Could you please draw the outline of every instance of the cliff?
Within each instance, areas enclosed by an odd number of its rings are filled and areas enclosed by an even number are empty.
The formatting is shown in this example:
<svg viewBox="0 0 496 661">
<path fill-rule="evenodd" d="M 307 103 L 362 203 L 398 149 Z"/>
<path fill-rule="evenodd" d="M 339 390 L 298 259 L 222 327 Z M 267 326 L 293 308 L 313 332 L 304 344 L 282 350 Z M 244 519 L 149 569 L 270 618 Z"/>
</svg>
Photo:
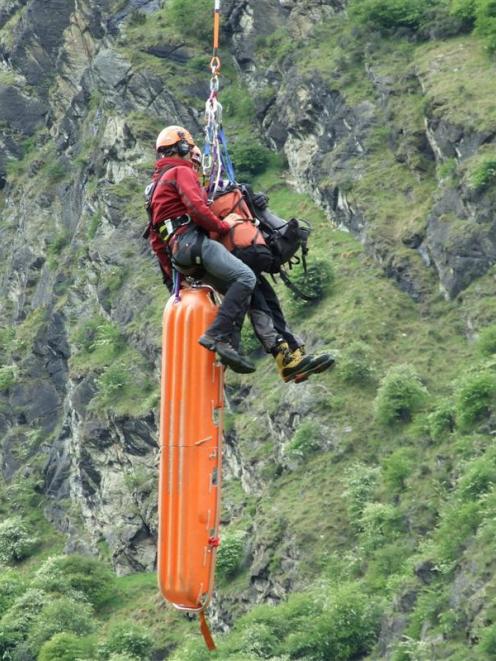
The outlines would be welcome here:
<svg viewBox="0 0 496 661">
<path fill-rule="evenodd" d="M 224 658 L 419 658 L 485 658 L 492 623 L 491 528 L 490 500 L 496 475 L 492 450 L 495 384 L 489 339 L 494 310 L 496 114 L 494 103 L 494 65 L 473 26 L 440 2 L 414 20 L 382 23 L 343 0 L 226 0 L 223 4 L 221 101 L 238 171 L 269 192 L 271 207 L 281 214 L 309 217 L 314 227 L 312 253 L 317 274 L 328 264 L 332 283 L 318 305 L 303 307 L 280 288 L 285 308 L 310 350 L 337 349 L 343 362 L 335 372 L 296 386 L 279 383 L 270 358 L 259 355 L 254 378 L 228 376 L 224 500 L 225 547 L 236 559 L 221 572 L 212 616 L 217 630 L 226 632 Z M 209 84 L 210 1 L 168 0 L 0 0 L 0 355 L 1 508 L 6 518 L 19 514 L 38 539 L 38 557 L 62 550 L 101 558 L 121 576 L 153 571 L 155 562 L 158 395 L 161 314 L 166 297 L 157 266 L 141 236 L 145 223 L 142 194 L 153 166 L 155 134 L 166 124 L 186 125 L 201 142 L 203 106 Z M 417 409 L 381 419 L 380 396 L 392 367 L 408 364 L 417 370 L 410 381 L 430 394 Z M 183 649 L 181 635 L 164 632 L 149 614 L 159 606 L 151 597 L 142 620 L 156 634 L 154 658 L 203 658 L 197 645 Z M 258 604 L 268 604 L 301 634 L 300 642 Z M 351 639 L 315 644 L 349 625 Z M 168 615 L 169 626 L 189 633 L 188 623 Z M 471 419 L 465 408 L 471 397 L 481 404 Z M 357 618 L 347 625 L 343 604 L 350 603 Z M 460 530 L 460 539 L 447 549 L 451 526 Z M 25 658 L 37 658 L 33 642 Z M 102 611 L 99 632 L 110 615 Z"/>
</svg>

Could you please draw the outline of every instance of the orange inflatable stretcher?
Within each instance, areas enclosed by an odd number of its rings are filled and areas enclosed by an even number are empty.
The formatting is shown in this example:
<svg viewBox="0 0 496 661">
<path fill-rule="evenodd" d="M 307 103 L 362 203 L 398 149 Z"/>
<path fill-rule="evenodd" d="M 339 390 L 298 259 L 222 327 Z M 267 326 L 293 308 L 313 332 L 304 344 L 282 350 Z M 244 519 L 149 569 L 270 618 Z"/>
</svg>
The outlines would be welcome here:
<svg viewBox="0 0 496 661">
<path fill-rule="evenodd" d="M 201 617 L 212 593 L 218 535 L 220 502 L 223 395 L 223 367 L 216 362 L 215 354 L 205 349 L 197 340 L 215 318 L 217 310 L 212 288 L 202 286 L 181 291 L 181 300 L 170 299 L 165 308 L 163 318 L 163 344 L 161 390 L 159 512 L 158 549 L 158 579 L 162 595 L 178 609 L 199 612 Z"/>
</svg>

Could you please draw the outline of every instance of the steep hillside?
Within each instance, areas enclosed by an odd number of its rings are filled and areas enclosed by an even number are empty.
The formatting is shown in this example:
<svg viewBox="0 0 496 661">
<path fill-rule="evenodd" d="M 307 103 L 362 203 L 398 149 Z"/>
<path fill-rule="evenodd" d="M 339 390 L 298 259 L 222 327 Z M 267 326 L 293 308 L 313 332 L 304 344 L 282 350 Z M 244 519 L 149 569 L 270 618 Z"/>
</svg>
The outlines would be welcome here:
<svg viewBox="0 0 496 661">
<path fill-rule="evenodd" d="M 496 587 L 494 569 L 496 455 L 493 445 L 496 418 L 495 231 L 496 190 L 495 13 L 493 0 L 349 0 L 224 0 L 221 99 L 238 175 L 268 193 L 272 210 L 309 219 L 313 225 L 310 270 L 322 300 L 308 306 L 278 287 L 290 319 L 312 351 L 330 347 L 338 353 L 337 369 L 296 386 L 279 382 L 272 359 L 261 354 L 247 328 L 243 338 L 258 366 L 250 378 L 228 373 L 222 543 L 212 617 L 220 652 L 207 655 L 194 622 L 161 604 L 155 585 L 157 431 L 161 312 L 168 296 L 144 240 L 143 190 L 153 165 L 155 133 L 168 123 L 187 125 L 201 142 L 203 102 L 208 94 L 211 12 L 210 0 L 0 0 L 0 459 L 0 655 L 7 659 L 259 659 L 490 659 L 496 656 Z"/>
</svg>

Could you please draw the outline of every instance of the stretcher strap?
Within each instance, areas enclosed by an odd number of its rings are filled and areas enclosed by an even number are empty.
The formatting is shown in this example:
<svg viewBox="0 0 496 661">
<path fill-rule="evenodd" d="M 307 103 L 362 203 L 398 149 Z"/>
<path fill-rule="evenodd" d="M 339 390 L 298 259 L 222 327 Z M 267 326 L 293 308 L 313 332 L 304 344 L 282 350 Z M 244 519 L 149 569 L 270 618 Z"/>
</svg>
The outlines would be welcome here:
<svg viewBox="0 0 496 661">
<path fill-rule="evenodd" d="M 210 652 L 216 649 L 216 646 L 212 637 L 205 615 L 203 610 L 199 612 L 200 629 L 202 634 L 205 641 L 207 647 Z"/>
</svg>

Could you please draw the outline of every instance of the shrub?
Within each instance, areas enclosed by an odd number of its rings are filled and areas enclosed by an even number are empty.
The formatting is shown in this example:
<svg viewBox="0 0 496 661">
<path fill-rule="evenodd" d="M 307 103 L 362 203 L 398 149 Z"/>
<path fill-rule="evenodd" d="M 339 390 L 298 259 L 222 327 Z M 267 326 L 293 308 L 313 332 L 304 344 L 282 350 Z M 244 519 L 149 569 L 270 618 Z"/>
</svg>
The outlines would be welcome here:
<svg viewBox="0 0 496 661">
<path fill-rule="evenodd" d="M 486 327 L 481 331 L 477 340 L 476 346 L 479 354 L 485 357 L 488 357 L 496 353 L 496 325 L 492 325 Z"/>
<path fill-rule="evenodd" d="M 269 626 L 263 623 L 253 623 L 242 630 L 239 642 L 239 651 L 253 653 L 258 658 L 263 658 L 268 659 L 273 658 L 279 644 L 279 640 Z"/>
<path fill-rule="evenodd" d="M 184 35 L 185 26 L 188 26 L 188 33 L 204 44 L 210 45 L 212 29 L 212 5 L 210 0 L 172 0 L 167 5 L 166 12 L 171 24 L 179 35 Z"/>
<path fill-rule="evenodd" d="M 221 544 L 217 553 L 216 571 L 219 577 L 224 578 L 229 578 L 236 574 L 240 567 L 242 562 L 245 550 L 245 544 L 246 532 L 241 530 L 228 530 L 223 534 Z"/>
<path fill-rule="evenodd" d="M 106 641 L 98 646 L 98 651 L 101 658 L 108 659 L 114 654 L 125 654 L 130 656 L 134 656 L 141 660 L 150 659 L 153 647 L 153 639 L 145 628 L 130 621 L 122 621 L 113 624 L 108 633 Z"/>
<path fill-rule="evenodd" d="M 321 427 L 318 423 L 312 420 L 304 420 L 294 433 L 292 438 L 288 444 L 287 449 L 287 454 L 290 459 L 300 459 L 305 458 L 320 448 Z"/>
<path fill-rule="evenodd" d="M 346 487 L 343 492 L 343 496 L 348 502 L 348 513 L 351 525 L 360 531 L 362 513 L 368 501 L 370 501 L 377 486 L 380 474 L 379 468 L 360 463 L 355 463 L 345 471 L 345 483 Z"/>
<path fill-rule="evenodd" d="M 469 179 L 470 187 L 475 190 L 481 192 L 483 191 L 496 182 L 496 158 L 487 158 L 478 162 L 470 174 Z M 492 50 L 496 51 L 496 17 L 495 20 L 495 36 L 494 38 L 495 42 Z"/>
<path fill-rule="evenodd" d="M 335 277 L 333 269 L 330 263 L 324 260 L 317 260 L 308 265 L 306 272 L 301 264 L 292 269 L 290 276 L 291 281 L 303 292 L 313 297 L 313 301 L 306 301 L 293 292 L 291 294 L 295 304 L 296 309 L 303 313 L 311 305 L 317 303 L 323 299 L 330 289 L 334 281 Z"/>
<path fill-rule="evenodd" d="M 372 352 L 370 346 L 361 341 L 354 341 L 340 354 L 339 363 L 339 373 L 345 382 L 359 384 L 367 384 L 373 379 L 374 369 L 372 363 Z"/>
<path fill-rule="evenodd" d="M 18 562 L 30 556 L 33 552 L 38 542 L 37 538 L 33 538 L 26 525 L 20 517 L 12 517 L 4 520 L 0 525 L 0 562 L 7 563 Z"/>
<path fill-rule="evenodd" d="M 456 559 L 467 543 L 469 539 L 476 531 L 481 521 L 481 507 L 478 501 L 470 501 L 466 502 L 456 502 L 452 504 L 443 512 L 440 524 L 436 533 L 436 560 L 446 567 L 448 570 L 452 568 L 452 564 Z"/>
<path fill-rule="evenodd" d="M 304 629 L 306 623 L 316 618 L 322 611 L 321 599 L 316 599 L 314 594 L 309 593 L 294 593 L 289 596 L 287 601 L 280 604 L 276 607 L 269 604 L 265 604 L 256 606 L 239 620 L 237 627 L 240 630 L 250 627 L 254 624 L 264 624 L 272 631 L 278 640 L 282 640 L 295 630 L 299 631 Z"/>
<path fill-rule="evenodd" d="M 411 448 L 399 448 L 386 458 L 383 463 L 383 477 L 385 483 L 391 491 L 396 492 L 403 489 L 406 478 L 410 476 L 414 465 L 414 454 Z"/>
<path fill-rule="evenodd" d="M 5 391 L 9 389 L 16 381 L 16 370 L 15 366 L 8 365 L 0 367 L 0 391 Z"/>
<path fill-rule="evenodd" d="M 236 117 L 242 120 L 249 121 L 254 117 L 255 109 L 253 99 L 246 89 L 238 85 L 232 84 L 222 91 L 222 102 L 225 113 L 231 117 Z M 202 70 L 204 67 L 205 63 L 202 57 Z"/>
<path fill-rule="evenodd" d="M 352 0 L 349 7 L 350 16 L 359 22 L 367 25 L 372 28 L 387 31 L 403 27 L 410 28 L 417 28 L 420 24 L 425 12 L 429 5 L 428 0 Z"/>
<path fill-rule="evenodd" d="M 447 610 L 449 606 L 449 601 L 446 589 L 444 589 L 439 585 L 427 588 L 419 595 L 410 619 L 408 630 L 409 635 L 415 638 L 421 637 L 422 628 L 428 623 L 432 625 L 438 624 L 438 620 L 440 613 Z"/>
<path fill-rule="evenodd" d="M 469 376 L 462 382 L 458 389 L 456 396 L 456 406 L 457 422 L 462 429 L 466 429 L 470 427 L 478 421 L 490 414 L 496 391 L 496 376 L 490 372 L 486 371 L 477 373 Z"/>
<path fill-rule="evenodd" d="M 19 573 L 9 569 L 2 569 L 2 572 L 0 576 L 0 618 L 7 611 L 17 598 L 22 594 L 25 589 L 25 584 L 23 578 L 19 574 Z"/>
<path fill-rule="evenodd" d="M 112 596 L 115 589 L 115 577 L 109 568 L 102 562 L 94 558 L 78 555 L 61 555 L 48 558 L 37 572 L 32 582 L 33 587 L 40 588 L 48 592 L 55 592 L 64 593 L 70 590 L 83 594 L 94 607 L 98 608 L 105 604 Z"/>
<path fill-rule="evenodd" d="M 38 661 L 73 661 L 76 659 L 90 659 L 95 658 L 95 640 L 91 637 L 81 637 L 72 633 L 62 632 L 55 635 L 43 644 L 38 657 Z"/>
<path fill-rule="evenodd" d="M 496 483 L 496 459 L 494 451 L 488 451 L 483 455 L 469 462 L 464 472 L 459 481 L 460 494 L 464 500 L 471 499 L 477 499 L 482 495 L 488 492 Z"/>
<path fill-rule="evenodd" d="M 405 364 L 392 367 L 381 382 L 375 401 L 375 414 L 378 422 L 387 425 L 400 421 L 410 421 L 414 413 L 422 408 L 428 396 L 428 392 L 413 367 Z"/>
<path fill-rule="evenodd" d="M 270 161 L 270 151 L 260 143 L 251 139 L 248 141 L 239 141 L 233 144 L 231 148 L 231 156 L 235 169 L 238 174 L 238 178 L 242 179 L 247 176 L 259 174 L 265 171 Z"/>
<path fill-rule="evenodd" d="M 359 585 L 351 583 L 346 583 L 332 589 L 332 593 L 327 596 L 322 614 L 308 619 L 295 632 L 290 634 L 283 650 L 289 652 L 291 658 L 302 658 L 314 661 L 325 661 L 329 659 L 336 661 L 344 661 L 354 658 L 361 658 L 369 652 L 377 637 L 379 620 L 378 615 L 378 610 L 370 597 L 361 590 Z"/>
<path fill-rule="evenodd" d="M 10 652 L 24 641 L 27 636 L 32 625 L 41 610 L 48 601 L 49 598 L 47 594 L 40 590 L 34 589 L 29 589 L 17 598 L 7 612 L 5 613 L 0 622 L 0 658 L 4 659 L 8 659 L 12 658 Z"/>
<path fill-rule="evenodd" d="M 114 399 L 120 395 L 131 382 L 133 378 L 132 372 L 129 366 L 123 361 L 119 361 L 109 365 L 101 375 L 97 379 L 97 383 L 100 399 L 104 405 L 110 405 Z"/>
<path fill-rule="evenodd" d="M 475 20 L 476 4 L 477 0 L 451 0 L 450 5 L 450 9 L 451 13 L 460 18 L 469 26 L 473 26 Z"/>
<path fill-rule="evenodd" d="M 492 624 L 492 625 L 486 628 L 481 632 L 480 637 L 480 641 L 476 648 L 476 650 L 481 652 L 491 659 L 496 658 L 496 624 Z"/>
<path fill-rule="evenodd" d="M 496 0 L 476 0 L 476 33 L 484 38 L 485 46 L 491 54 L 496 52 Z M 490 177 L 491 181 L 495 181 L 495 173 L 496 161 L 493 161 L 490 167 L 491 172 Z"/>
<path fill-rule="evenodd" d="M 425 39 L 445 39 L 471 29 L 471 25 L 466 22 L 462 17 L 452 12 L 448 4 L 443 0 L 443 3 L 430 4 L 424 12 L 423 18 L 420 24 L 419 35 Z"/>
<path fill-rule="evenodd" d="M 146 23 L 147 17 L 145 13 L 138 10 L 139 9 L 133 9 L 129 17 L 129 25 L 133 26 L 134 25 L 142 25 Z"/>
<path fill-rule="evenodd" d="M 99 317 L 93 317 L 82 322 L 75 332 L 73 339 L 74 344 L 77 348 L 79 353 L 94 354 L 95 361 L 102 365 L 110 364 L 123 348 L 124 341 L 118 326 L 110 322 Z"/>
<path fill-rule="evenodd" d="M 360 537 L 363 547 L 367 551 L 372 551 L 382 546 L 395 540 L 401 534 L 401 517 L 398 511 L 393 505 L 378 503 L 368 503 L 364 508 L 360 522 L 362 532 Z"/>
<path fill-rule="evenodd" d="M 429 414 L 427 420 L 431 437 L 436 441 L 442 439 L 443 436 L 454 431 L 455 427 L 455 407 L 451 402 L 447 401 L 441 403 L 433 412 Z"/>
<path fill-rule="evenodd" d="M 44 605 L 37 615 L 30 629 L 27 641 L 29 649 L 36 657 L 42 645 L 56 634 L 65 632 L 80 635 L 86 635 L 93 632 L 96 624 L 92 616 L 92 606 L 84 601 L 78 600 L 63 595 Z"/>
</svg>

